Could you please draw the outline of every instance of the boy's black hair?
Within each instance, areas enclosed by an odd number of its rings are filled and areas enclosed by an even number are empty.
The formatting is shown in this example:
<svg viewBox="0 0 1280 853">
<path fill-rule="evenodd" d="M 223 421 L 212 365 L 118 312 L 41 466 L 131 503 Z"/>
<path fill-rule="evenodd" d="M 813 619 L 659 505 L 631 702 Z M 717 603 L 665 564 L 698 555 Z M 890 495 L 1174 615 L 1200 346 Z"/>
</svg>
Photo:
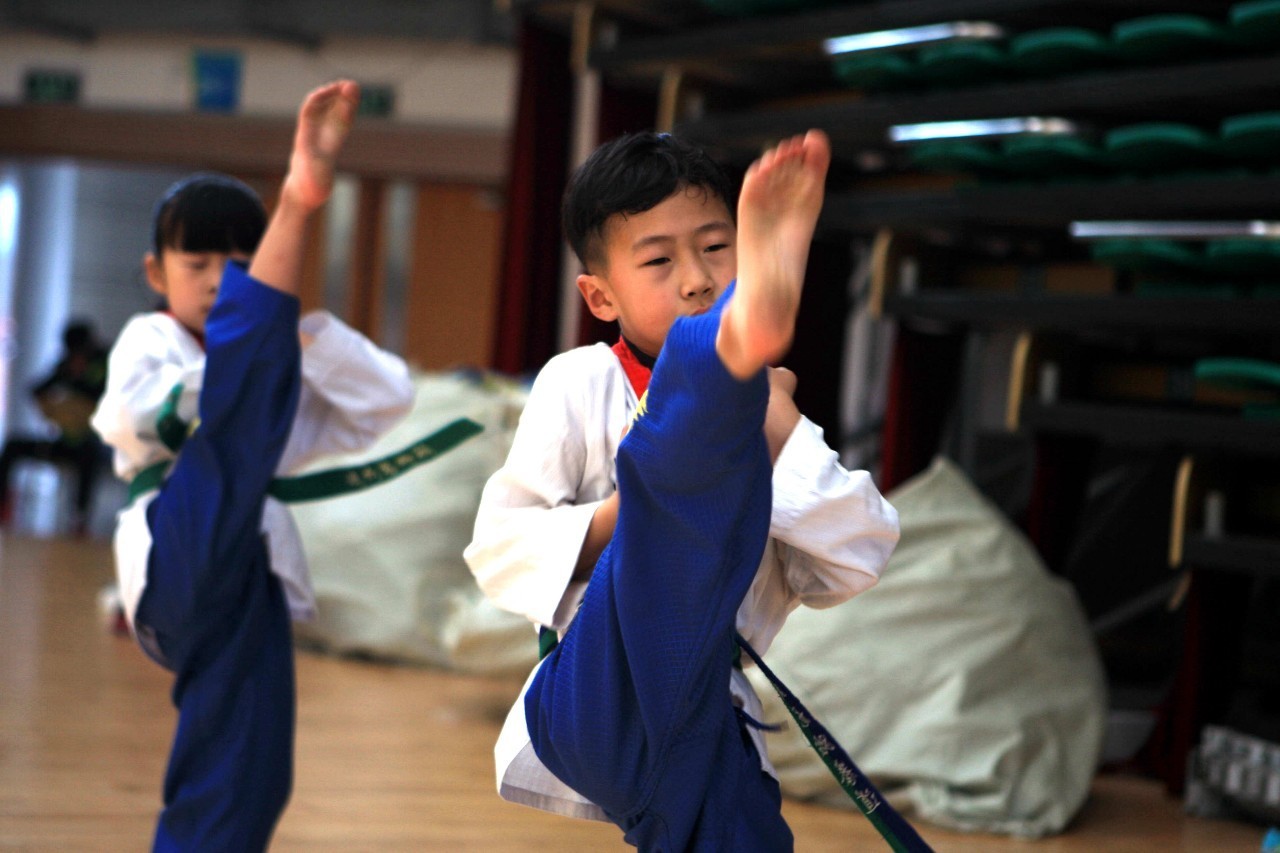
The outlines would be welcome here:
<svg viewBox="0 0 1280 853">
<path fill-rule="evenodd" d="M 235 178 L 219 173 L 198 173 L 186 177 L 173 184 L 157 204 L 153 219 L 153 253 L 159 258 L 167 248 L 190 252 L 240 252 L 251 254 L 256 250 L 266 228 L 266 211 L 260 198 L 250 187 Z"/>
<path fill-rule="evenodd" d="M 595 150 L 573 175 L 565 191 L 562 210 L 562 223 L 565 237 L 581 263 L 588 270 L 603 263 L 604 255 L 602 242 L 607 221 L 616 214 L 635 214 L 651 209 L 680 189 L 695 187 L 724 201 L 732 216 L 735 208 L 733 187 L 724 170 L 703 150 L 668 133 L 641 132 L 627 135 L 606 143 Z"/>
</svg>

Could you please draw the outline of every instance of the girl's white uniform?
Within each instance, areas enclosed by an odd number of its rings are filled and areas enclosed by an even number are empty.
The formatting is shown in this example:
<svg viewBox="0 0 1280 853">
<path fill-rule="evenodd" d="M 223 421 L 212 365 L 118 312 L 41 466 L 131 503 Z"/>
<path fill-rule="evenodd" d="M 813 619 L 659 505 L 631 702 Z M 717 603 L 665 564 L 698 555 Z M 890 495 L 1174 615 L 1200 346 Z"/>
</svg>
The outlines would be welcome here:
<svg viewBox="0 0 1280 853">
<path fill-rule="evenodd" d="M 414 392 L 406 364 L 326 312 L 314 312 L 302 317 L 299 330 L 314 339 L 303 351 L 301 366 L 302 386 L 292 430 L 277 473 L 291 474 L 313 459 L 326 454 L 357 451 L 368 446 L 410 411 Z M 109 356 L 107 385 L 91 423 L 114 452 L 114 473 L 127 482 L 150 465 L 176 457 L 158 437 L 156 421 L 174 385 L 183 385 L 176 413 L 184 421 L 195 422 L 206 359 L 199 340 L 168 313 L 153 312 L 134 316 L 125 326 Z M 273 498 L 266 498 L 262 522 L 273 572 L 281 579 L 294 620 L 314 617 L 315 598 L 298 531 L 287 508 Z M 145 509 L 158 492 L 153 490 L 135 499 L 118 517 L 114 544 L 119 588 L 131 626 L 145 587 L 152 540 Z M 138 638 L 153 656 L 159 652 L 141 633 Z"/>
<path fill-rule="evenodd" d="M 484 593 L 498 606 L 563 634 L 570 624 L 587 584 L 571 579 L 590 520 L 601 502 L 615 491 L 614 461 L 620 440 L 639 402 L 616 355 L 607 344 L 594 344 L 551 358 L 534 382 L 505 465 L 485 485 L 471 543 L 463 554 Z M 774 466 L 770 540 L 753 583 L 737 614 L 737 631 L 762 655 L 795 607 L 829 608 L 873 586 L 898 540 L 898 514 L 880 494 L 867 472 L 845 470 L 816 425 L 802 416 Z M 499 793 L 509 800 L 574 816 L 603 818 L 602 813 L 556 780 L 538 761 L 528 740 L 523 691 L 510 713 L 495 750 Z M 757 721 L 762 712 L 759 700 L 741 671 L 732 671 L 730 687 L 735 703 Z M 774 775 L 760 731 L 750 728 L 764 770 Z"/>
</svg>

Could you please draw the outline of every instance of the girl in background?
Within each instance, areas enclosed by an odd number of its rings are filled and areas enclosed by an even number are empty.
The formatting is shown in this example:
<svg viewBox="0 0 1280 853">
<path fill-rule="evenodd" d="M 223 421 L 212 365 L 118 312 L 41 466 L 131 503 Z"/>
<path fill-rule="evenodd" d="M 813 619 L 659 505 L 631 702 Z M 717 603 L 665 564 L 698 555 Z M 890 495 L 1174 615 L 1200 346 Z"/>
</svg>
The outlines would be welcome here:
<svg viewBox="0 0 1280 853">
<path fill-rule="evenodd" d="M 314 90 L 301 107 L 288 174 L 269 224 L 259 199 L 248 187 L 224 175 L 195 175 L 176 184 L 157 206 L 153 249 L 144 260 L 149 285 L 166 299 L 167 309 L 133 317 L 110 354 L 107 388 L 92 423 L 114 451 L 115 472 L 130 484 L 131 504 L 120 514 L 115 539 L 117 573 L 128 623 L 145 651 L 176 675 L 172 697 L 179 714 L 154 844 L 156 850 L 264 850 L 290 794 L 295 714 L 294 662 L 289 621 L 313 615 L 314 598 L 299 536 L 287 509 L 266 494 L 271 479 L 322 454 L 359 450 L 371 444 L 409 411 L 414 393 L 405 364 L 326 313 L 299 317 L 298 290 L 307 222 L 332 192 L 335 159 L 354 116 L 359 96 L 356 84 L 344 80 Z"/>
</svg>

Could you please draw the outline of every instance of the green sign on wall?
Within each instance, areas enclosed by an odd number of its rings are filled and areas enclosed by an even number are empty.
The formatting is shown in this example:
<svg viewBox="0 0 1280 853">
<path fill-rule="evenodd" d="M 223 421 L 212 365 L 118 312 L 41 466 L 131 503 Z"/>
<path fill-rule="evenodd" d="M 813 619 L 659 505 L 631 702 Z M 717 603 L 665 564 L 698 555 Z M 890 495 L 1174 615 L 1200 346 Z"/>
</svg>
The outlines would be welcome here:
<svg viewBox="0 0 1280 853">
<path fill-rule="evenodd" d="M 394 88 L 388 85 L 370 84 L 361 83 L 361 95 L 358 113 L 365 116 L 388 117 L 392 115 L 394 110 L 395 94 Z"/>
<path fill-rule="evenodd" d="M 31 69 L 26 72 L 24 88 L 26 103 L 75 103 L 79 99 L 81 78 L 79 72 L 41 69 Z"/>
</svg>

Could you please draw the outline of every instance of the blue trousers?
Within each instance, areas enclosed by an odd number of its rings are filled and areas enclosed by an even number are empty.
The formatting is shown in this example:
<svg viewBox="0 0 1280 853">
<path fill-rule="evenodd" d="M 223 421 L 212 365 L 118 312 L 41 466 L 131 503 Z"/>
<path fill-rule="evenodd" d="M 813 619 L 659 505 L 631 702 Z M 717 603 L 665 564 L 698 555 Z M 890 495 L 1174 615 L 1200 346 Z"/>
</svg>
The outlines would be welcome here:
<svg viewBox="0 0 1280 853">
<path fill-rule="evenodd" d="M 180 714 L 164 783 L 164 804 L 154 840 L 155 851 L 264 851 L 291 791 L 295 713 L 294 665 L 288 606 L 279 580 L 272 574 L 260 526 L 266 489 L 278 465 L 296 410 L 299 386 L 298 301 L 254 281 L 230 263 L 206 328 L 207 359 L 200 399 L 200 423 L 182 447 L 170 475 L 146 512 L 153 539 L 146 586 L 135 621 L 153 632 L 166 663 L 176 675 L 171 698 Z"/>
<path fill-rule="evenodd" d="M 666 340 L 639 415 L 618 451 L 619 516 L 613 538 L 597 564 L 578 613 L 560 645 L 545 660 L 526 694 L 525 711 L 534 749 L 546 766 L 564 782 L 597 804 L 623 829 L 626 841 L 646 851 L 790 851 L 793 837 L 781 816 L 778 784 L 761 770 L 758 756 L 729 694 L 736 613 L 756 573 L 767 538 L 771 506 L 771 470 L 762 430 L 769 389 L 763 373 L 743 383 L 726 373 L 713 348 L 720 315 L 718 311 L 677 322 Z"/>
</svg>

